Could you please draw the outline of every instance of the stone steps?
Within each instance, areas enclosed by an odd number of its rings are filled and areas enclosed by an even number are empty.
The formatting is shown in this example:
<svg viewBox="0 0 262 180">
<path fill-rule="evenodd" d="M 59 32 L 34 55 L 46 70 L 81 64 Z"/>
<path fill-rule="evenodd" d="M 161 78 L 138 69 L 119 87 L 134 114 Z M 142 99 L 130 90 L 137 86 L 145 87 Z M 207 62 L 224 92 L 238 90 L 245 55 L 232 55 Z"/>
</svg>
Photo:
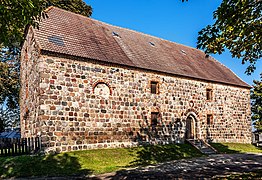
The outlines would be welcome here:
<svg viewBox="0 0 262 180">
<path fill-rule="evenodd" d="M 216 154 L 217 152 L 214 148 L 204 141 L 199 139 L 187 139 L 186 141 L 190 143 L 190 144 L 196 148 L 201 152 L 204 154 L 208 155 L 212 154 Z"/>
</svg>

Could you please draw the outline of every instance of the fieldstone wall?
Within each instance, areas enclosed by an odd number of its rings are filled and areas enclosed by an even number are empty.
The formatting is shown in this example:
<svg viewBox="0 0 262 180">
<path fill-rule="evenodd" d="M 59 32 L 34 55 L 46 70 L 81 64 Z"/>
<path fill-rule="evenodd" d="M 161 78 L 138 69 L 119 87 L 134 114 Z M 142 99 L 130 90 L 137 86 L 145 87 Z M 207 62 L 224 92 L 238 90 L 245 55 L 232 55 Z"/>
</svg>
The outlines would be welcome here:
<svg viewBox="0 0 262 180">
<path fill-rule="evenodd" d="M 40 52 L 39 47 L 36 42 L 34 38 L 33 30 L 29 27 L 28 33 L 21 52 L 21 58 L 20 79 L 21 83 L 20 96 L 20 115 L 21 137 L 35 137 L 40 133 L 39 129 L 41 125 L 39 121 L 38 115 L 40 106 L 39 105 L 39 99 L 40 89 L 39 85 L 40 79 L 39 63 L 40 59 Z"/>
<path fill-rule="evenodd" d="M 23 117 L 27 108 L 29 112 L 28 118 L 21 118 L 22 130 L 22 135 L 26 137 L 41 134 L 44 146 L 49 150 L 58 152 L 85 149 L 115 147 L 125 147 L 145 143 L 160 143 L 183 142 L 185 138 L 187 117 L 194 117 L 192 122 L 194 137 L 215 142 L 228 142 L 251 143 L 251 127 L 249 89 L 177 77 L 169 75 L 106 64 L 100 64 L 90 61 L 83 61 L 43 55 L 39 57 L 33 40 L 28 45 L 33 49 L 28 50 L 31 54 L 27 60 L 25 51 L 22 60 L 22 66 L 21 117 Z M 151 81 L 159 82 L 159 91 L 156 95 L 151 93 L 150 86 Z M 151 127 L 151 112 L 158 112 L 157 126 Z M 212 89 L 213 95 L 212 100 L 206 100 L 206 88 Z M 207 125 L 207 115 L 212 115 L 212 122 Z M 26 96 L 27 82 L 30 95 Z"/>
</svg>

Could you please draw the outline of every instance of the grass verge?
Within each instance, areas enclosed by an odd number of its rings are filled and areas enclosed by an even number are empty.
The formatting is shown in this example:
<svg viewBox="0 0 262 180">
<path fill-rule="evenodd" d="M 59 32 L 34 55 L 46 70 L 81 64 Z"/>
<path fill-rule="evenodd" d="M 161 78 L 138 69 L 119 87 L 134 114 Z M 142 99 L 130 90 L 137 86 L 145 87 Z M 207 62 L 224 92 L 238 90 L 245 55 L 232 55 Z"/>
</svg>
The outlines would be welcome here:
<svg viewBox="0 0 262 180">
<path fill-rule="evenodd" d="M 220 153 L 228 154 L 237 153 L 262 153 L 262 149 L 261 147 L 257 147 L 251 144 L 247 144 L 233 143 L 211 143 L 212 146 Z"/>
<path fill-rule="evenodd" d="M 105 173 L 136 166 L 152 164 L 167 161 L 178 159 L 196 157 L 202 156 L 202 154 L 191 146 L 187 144 L 170 144 L 172 145 L 154 146 L 150 146 L 131 148 L 107 149 L 102 149 L 71 152 L 45 156 L 24 156 L 0 158 L 0 178 L 17 177 L 27 177 L 50 176 L 66 176 L 98 174 Z"/>
</svg>

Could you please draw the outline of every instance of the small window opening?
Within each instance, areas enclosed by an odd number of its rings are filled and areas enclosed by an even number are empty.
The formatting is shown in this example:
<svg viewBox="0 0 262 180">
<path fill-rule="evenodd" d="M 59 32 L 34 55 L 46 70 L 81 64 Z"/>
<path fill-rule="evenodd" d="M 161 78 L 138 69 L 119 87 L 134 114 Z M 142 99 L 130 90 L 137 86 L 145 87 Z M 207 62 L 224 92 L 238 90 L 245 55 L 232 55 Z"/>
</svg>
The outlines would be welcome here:
<svg viewBox="0 0 262 180">
<path fill-rule="evenodd" d="M 28 120 L 29 115 L 29 111 L 28 108 L 26 108 L 25 113 L 23 117 L 24 120 Z"/>
<path fill-rule="evenodd" d="M 259 134 L 255 134 L 255 141 L 259 141 Z"/>
<path fill-rule="evenodd" d="M 157 94 L 159 91 L 159 87 L 158 89 L 159 83 L 155 81 L 151 81 L 151 93 L 153 94 Z"/>
<path fill-rule="evenodd" d="M 110 94 L 111 96 L 111 92 L 110 88 L 106 83 L 102 82 L 98 82 L 98 84 L 97 82 L 93 88 L 93 90 L 94 94 L 105 98 L 109 98 Z"/>
<path fill-rule="evenodd" d="M 154 46 L 156 45 L 152 42 L 150 42 L 148 43 L 152 46 Z"/>
<path fill-rule="evenodd" d="M 213 124 L 213 115 L 212 114 L 208 114 L 207 117 L 207 125 L 209 125 Z"/>
<path fill-rule="evenodd" d="M 159 112 L 151 112 L 151 126 L 157 126 L 158 122 L 158 119 L 157 121 L 159 114 Z"/>
<path fill-rule="evenodd" d="M 186 55 L 186 51 L 182 50 L 180 51 L 185 55 Z"/>
<path fill-rule="evenodd" d="M 116 37 L 120 38 L 120 35 L 116 32 L 112 32 L 112 35 Z"/>
<path fill-rule="evenodd" d="M 26 90 L 25 95 L 27 99 L 29 95 L 29 89 L 27 81 L 26 83 Z"/>
<path fill-rule="evenodd" d="M 212 89 L 206 89 L 206 96 L 207 100 L 212 100 L 213 93 Z"/>
</svg>

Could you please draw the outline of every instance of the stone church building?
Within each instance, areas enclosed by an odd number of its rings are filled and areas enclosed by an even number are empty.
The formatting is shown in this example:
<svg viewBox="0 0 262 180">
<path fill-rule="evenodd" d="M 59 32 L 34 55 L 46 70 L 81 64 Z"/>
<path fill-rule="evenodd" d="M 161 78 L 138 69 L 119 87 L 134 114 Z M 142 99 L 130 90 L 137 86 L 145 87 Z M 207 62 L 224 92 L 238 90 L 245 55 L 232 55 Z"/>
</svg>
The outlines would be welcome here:
<svg viewBox="0 0 262 180">
<path fill-rule="evenodd" d="M 108 24 L 51 6 L 47 11 L 48 17 L 41 21 L 38 29 L 28 27 L 26 39 L 23 45 L 21 61 L 21 99 L 20 103 L 21 111 L 21 137 L 28 137 L 41 136 L 44 148 L 58 152 L 83 149 L 117 147 L 127 147 L 144 143 L 179 143 L 187 139 L 201 139 L 206 141 L 221 142 L 251 143 L 250 92 L 250 86 L 237 77 L 232 71 L 216 60 L 199 50 L 138 32 Z"/>
</svg>

